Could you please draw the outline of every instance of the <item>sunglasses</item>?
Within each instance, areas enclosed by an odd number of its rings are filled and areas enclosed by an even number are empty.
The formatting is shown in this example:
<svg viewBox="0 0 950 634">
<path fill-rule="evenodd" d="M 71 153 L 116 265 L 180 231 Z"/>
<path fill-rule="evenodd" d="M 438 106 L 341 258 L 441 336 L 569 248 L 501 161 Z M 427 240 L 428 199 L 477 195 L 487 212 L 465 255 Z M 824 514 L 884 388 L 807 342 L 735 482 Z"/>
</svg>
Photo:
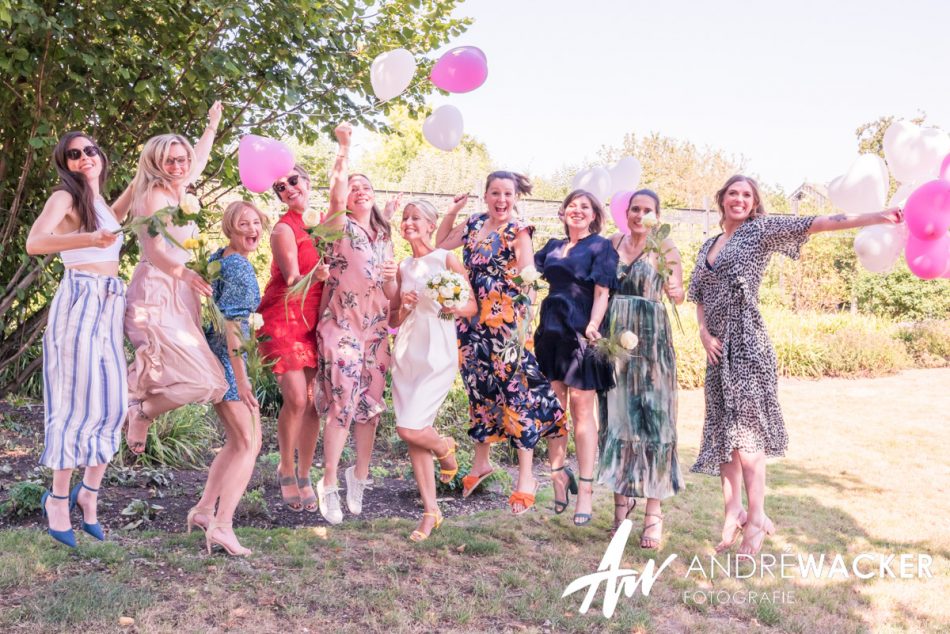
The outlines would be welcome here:
<svg viewBox="0 0 950 634">
<path fill-rule="evenodd" d="M 297 186 L 298 183 L 301 177 L 298 175 L 294 175 L 287 178 L 286 183 L 278 183 L 274 185 L 274 189 L 277 194 L 282 193 L 286 190 L 288 186 Z"/>
<path fill-rule="evenodd" d="M 84 153 L 88 157 L 100 156 L 100 152 L 99 148 L 93 145 L 89 145 L 81 149 L 69 149 L 65 151 L 65 155 L 68 160 L 79 160 Z"/>
<path fill-rule="evenodd" d="M 173 167 L 177 165 L 184 167 L 186 165 L 190 163 L 190 158 L 187 156 L 183 156 L 179 157 L 170 157 L 166 158 L 164 164 L 168 167 Z"/>
</svg>

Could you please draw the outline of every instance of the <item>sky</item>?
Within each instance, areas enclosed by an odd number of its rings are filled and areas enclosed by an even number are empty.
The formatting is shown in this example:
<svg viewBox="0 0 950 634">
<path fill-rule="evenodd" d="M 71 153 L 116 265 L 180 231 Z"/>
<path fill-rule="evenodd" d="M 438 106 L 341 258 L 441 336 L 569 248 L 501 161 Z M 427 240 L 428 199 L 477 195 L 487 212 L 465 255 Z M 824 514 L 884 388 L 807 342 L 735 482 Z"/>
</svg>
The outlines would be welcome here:
<svg viewBox="0 0 950 634">
<path fill-rule="evenodd" d="M 748 173 L 791 191 L 804 181 L 825 182 L 846 171 L 857 155 L 856 127 L 886 114 L 906 119 L 926 112 L 928 124 L 950 129 L 950 2 L 943 0 L 799 0 L 795 1 L 699 0 L 467 0 L 455 13 L 475 19 L 468 31 L 435 54 L 459 45 L 477 45 L 488 56 L 489 74 L 486 83 L 471 93 L 432 97 L 432 106 L 451 103 L 462 111 L 466 133 L 485 143 L 498 167 L 548 176 L 562 165 L 593 161 L 602 145 L 620 145 L 626 132 L 644 136 L 652 132 L 745 157 Z"/>
</svg>

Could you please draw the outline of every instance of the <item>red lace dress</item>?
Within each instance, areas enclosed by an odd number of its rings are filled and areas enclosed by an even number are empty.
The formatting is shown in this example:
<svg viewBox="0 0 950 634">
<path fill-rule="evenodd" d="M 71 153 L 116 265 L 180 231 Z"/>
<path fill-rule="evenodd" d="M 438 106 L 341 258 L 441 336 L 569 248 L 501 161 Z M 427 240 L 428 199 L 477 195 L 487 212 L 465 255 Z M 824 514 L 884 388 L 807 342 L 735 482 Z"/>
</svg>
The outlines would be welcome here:
<svg viewBox="0 0 950 634">
<path fill-rule="evenodd" d="M 317 347 L 315 333 L 323 287 L 323 283 L 314 283 L 303 302 L 299 297 L 286 300 L 287 285 L 275 258 L 271 266 L 271 276 L 266 286 L 258 311 L 263 317 L 264 325 L 257 333 L 266 340 L 260 341 L 260 350 L 264 356 L 277 362 L 272 369 L 276 373 L 317 367 Z M 305 274 L 315 267 L 318 261 L 318 253 L 305 229 L 301 214 L 294 211 L 287 211 L 277 223 L 284 223 L 292 229 L 297 249 L 298 266 L 301 274 Z"/>
</svg>

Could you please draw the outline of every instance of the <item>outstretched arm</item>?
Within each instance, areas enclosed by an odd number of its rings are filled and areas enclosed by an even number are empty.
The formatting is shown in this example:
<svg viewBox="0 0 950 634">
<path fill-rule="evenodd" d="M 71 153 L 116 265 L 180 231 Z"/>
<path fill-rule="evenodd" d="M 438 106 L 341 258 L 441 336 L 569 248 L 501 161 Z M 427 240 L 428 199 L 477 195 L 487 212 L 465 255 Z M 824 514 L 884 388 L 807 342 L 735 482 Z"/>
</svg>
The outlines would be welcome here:
<svg viewBox="0 0 950 634">
<path fill-rule="evenodd" d="M 26 243 L 26 250 L 29 255 L 44 255 L 74 249 L 91 247 L 104 248 L 114 243 L 118 236 L 107 229 L 101 228 L 94 232 L 73 232 L 79 220 L 70 216 L 72 200 L 69 194 L 63 191 L 53 193 L 46 203 L 43 210 L 31 227 Z"/>
<path fill-rule="evenodd" d="M 883 211 L 863 214 L 850 214 L 844 213 L 828 216 L 820 216 L 815 218 L 807 233 L 812 234 L 821 232 L 834 231 L 880 224 L 899 224 L 903 219 L 902 210 L 897 206 Z"/>
<path fill-rule="evenodd" d="M 223 108 L 220 101 L 215 101 L 209 110 L 208 117 L 208 123 L 202 135 L 195 146 L 195 163 L 191 174 L 192 182 L 195 182 L 203 172 L 208 162 L 215 137 L 217 128 L 221 120 Z"/>
<path fill-rule="evenodd" d="M 461 194 L 454 197 L 452 206 L 447 211 L 437 230 L 435 240 L 437 248 L 442 248 L 450 251 L 462 246 L 465 227 L 465 221 L 455 225 L 456 218 L 460 210 L 464 208 L 467 203 L 468 198 L 468 194 Z"/>
<path fill-rule="evenodd" d="M 338 141 L 338 150 L 330 177 L 330 191 L 329 210 L 325 224 L 329 227 L 336 230 L 342 230 L 345 224 L 345 214 L 348 191 L 348 154 L 351 142 L 352 126 L 345 122 L 340 124 L 335 128 L 334 132 Z"/>
</svg>

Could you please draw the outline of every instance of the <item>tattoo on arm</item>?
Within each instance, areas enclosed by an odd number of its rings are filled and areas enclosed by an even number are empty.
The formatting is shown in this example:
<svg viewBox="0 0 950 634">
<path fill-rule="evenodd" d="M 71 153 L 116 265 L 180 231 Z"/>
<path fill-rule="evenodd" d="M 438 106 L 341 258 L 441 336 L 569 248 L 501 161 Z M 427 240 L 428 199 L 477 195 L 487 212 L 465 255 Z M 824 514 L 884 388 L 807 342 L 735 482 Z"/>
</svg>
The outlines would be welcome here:
<svg viewBox="0 0 950 634">
<path fill-rule="evenodd" d="M 844 222 L 847 218 L 845 214 L 837 214 L 835 215 L 829 216 L 829 220 L 833 222 Z"/>
</svg>

